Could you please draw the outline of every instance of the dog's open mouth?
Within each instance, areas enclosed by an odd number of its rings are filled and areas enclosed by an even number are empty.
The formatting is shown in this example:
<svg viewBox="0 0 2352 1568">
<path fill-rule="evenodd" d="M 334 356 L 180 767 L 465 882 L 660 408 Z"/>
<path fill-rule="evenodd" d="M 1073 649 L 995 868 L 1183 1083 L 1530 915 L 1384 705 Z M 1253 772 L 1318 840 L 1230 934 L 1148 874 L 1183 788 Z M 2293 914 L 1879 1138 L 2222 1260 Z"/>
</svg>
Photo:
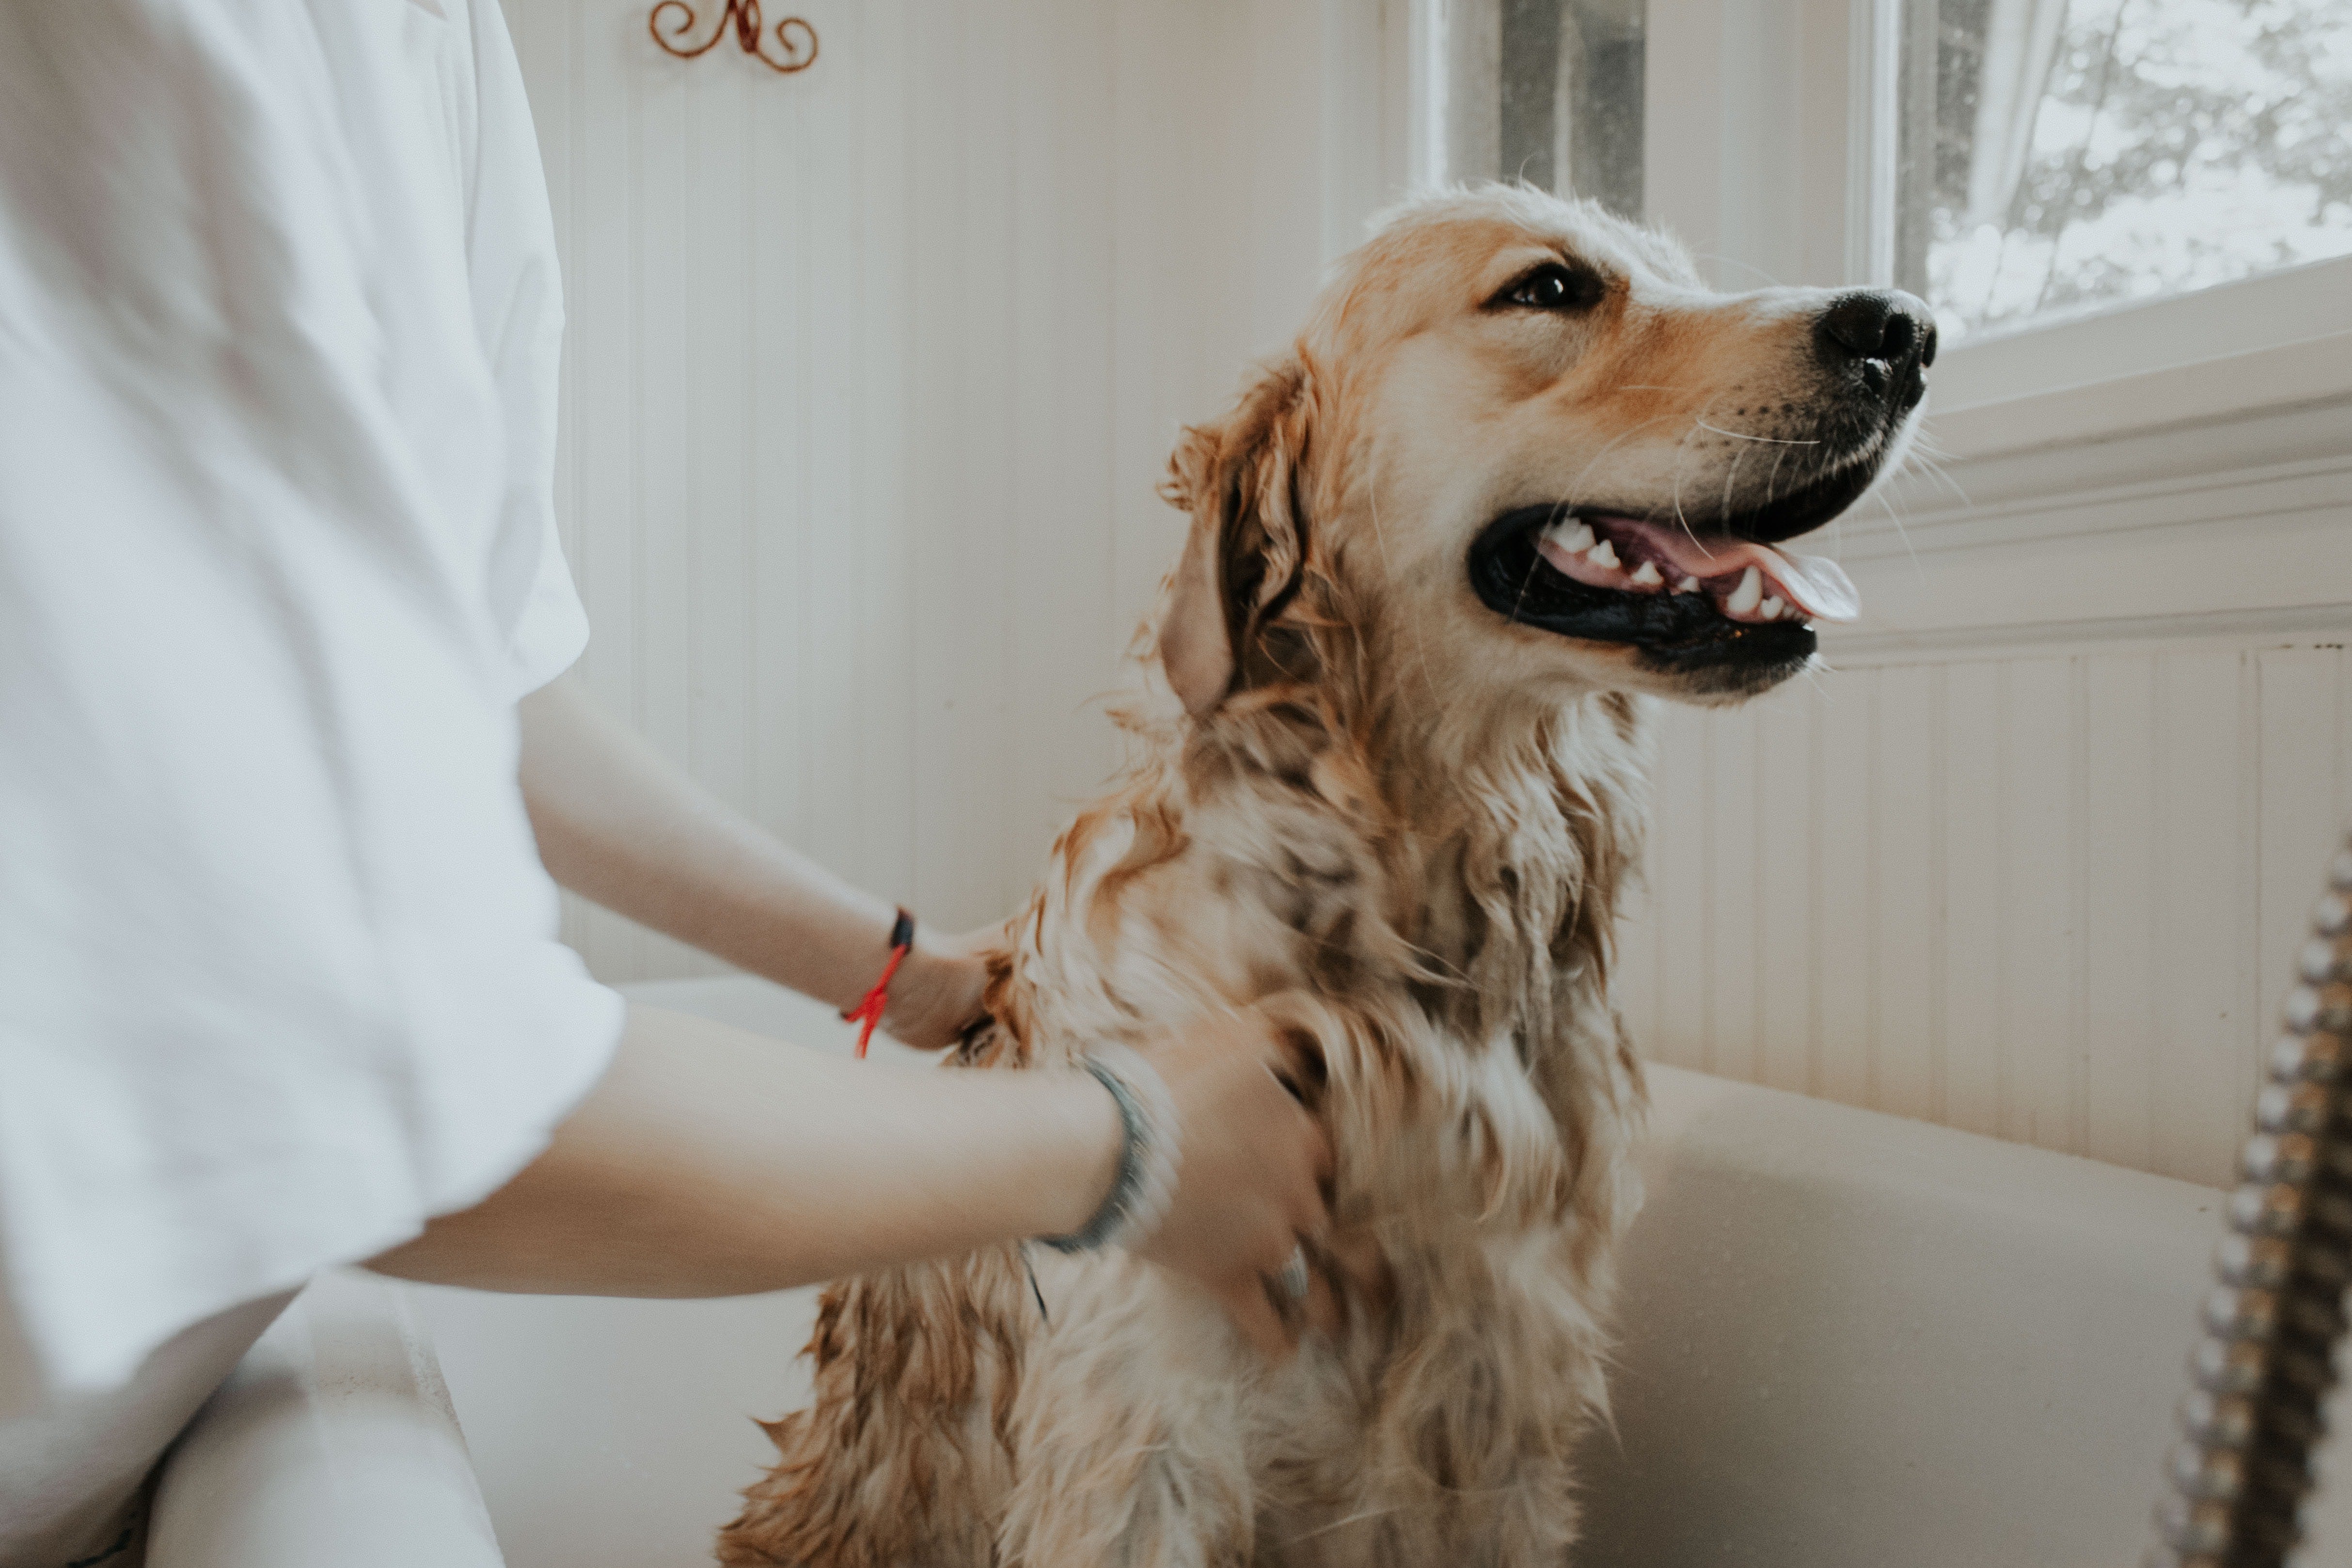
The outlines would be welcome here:
<svg viewBox="0 0 2352 1568">
<path fill-rule="evenodd" d="M 1798 555 L 1716 532 L 1696 532 L 1673 518 L 1644 520 L 1598 509 L 1543 505 L 1518 509 L 1496 519 L 1473 543 L 1469 563 L 1473 585 L 1486 605 L 1510 619 L 1574 638 L 1633 645 L 1660 667 L 1681 669 L 1723 665 L 1751 666 L 1801 661 L 1814 651 L 1813 620 L 1853 620 L 1859 610 L 1859 596 L 1843 571 L 1827 558 Z"/>
</svg>

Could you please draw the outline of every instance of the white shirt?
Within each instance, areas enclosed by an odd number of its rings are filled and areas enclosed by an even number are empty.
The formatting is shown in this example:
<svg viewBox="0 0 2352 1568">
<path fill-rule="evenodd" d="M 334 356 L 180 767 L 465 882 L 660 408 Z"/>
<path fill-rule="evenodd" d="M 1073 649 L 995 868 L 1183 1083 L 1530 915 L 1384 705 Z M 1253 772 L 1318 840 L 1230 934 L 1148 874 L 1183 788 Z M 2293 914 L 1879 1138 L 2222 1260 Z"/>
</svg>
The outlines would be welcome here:
<svg viewBox="0 0 2352 1568">
<path fill-rule="evenodd" d="M 574 660 L 586 632 L 552 527 L 551 462 L 561 306 L 551 224 L 519 69 L 495 0 L 46 0 L 0 5 L 0 1419 L 115 1384 L 184 1325 L 413 1236 L 426 1217 L 471 1205 L 524 1165 L 607 1064 L 623 1010 L 555 939 L 557 907 L 518 798 L 513 700 Z"/>
</svg>

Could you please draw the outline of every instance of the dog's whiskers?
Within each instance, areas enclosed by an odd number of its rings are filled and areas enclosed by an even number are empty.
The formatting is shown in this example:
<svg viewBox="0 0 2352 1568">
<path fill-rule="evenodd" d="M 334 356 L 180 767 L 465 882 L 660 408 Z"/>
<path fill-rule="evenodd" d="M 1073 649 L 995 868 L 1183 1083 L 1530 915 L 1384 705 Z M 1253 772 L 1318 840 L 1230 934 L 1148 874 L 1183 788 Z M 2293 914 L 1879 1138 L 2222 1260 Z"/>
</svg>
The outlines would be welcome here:
<svg viewBox="0 0 2352 1568">
<path fill-rule="evenodd" d="M 1520 612 L 1540 560 L 1540 556 L 1531 556 L 1528 569 L 1514 603 L 1509 620 L 1515 624 L 1518 622 Z"/>
<path fill-rule="evenodd" d="M 1906 547 L 1916 574 L 1924 580 L 1925 572 L 1916 546 L 1901 517 L 1887 499 L 1886 492 L 1889 484 L 1915 457 L 1925 457 L 1920 451 L 1916 426 L 1906 431 L 1900 431 L 1891 436 L 1882 434 L 1878 439 L 1891 448 L 1884 470 L 1871 488 L 1870 496 L 1886 513 Z"/>
<path fill-rule="evenodd" d="M 1654 425 L 1666 422 L 1675 416 L 1669 415 L 1662 415 L 1631 426 L 1601 447 L 1584 466 L 1568 486 L 1568 499 L 1560 505 L 1567 510 L 1573 510 L 1584 480 L 1597 464 L 1616 446 Z"/>
<path fill-rule="evenodd" d="M 1732 499 L 1736 485 L 1738 469 L 1748 452 L 1743 447 L 1737 452 L 1727 472 L 1719 503 L 1719 515 L 1727 519 L 1733 514 Z"/>
<path fill-rule="evenodd" d="M 1761 443 L 1789 446 L 1821 446 L 1822 442 L 1817 439 L 1798 439 L 1771 437 L 1733 431 L 1714 426 L 1700 418 L 1696 421 L 1697 427 L 1733 438 Z"/>
<path fill-rule="evenodd" d="M 1540 557 L 1531 555 L 1529 568 L 1515 598 L 1509 620 L 1515 624 L 1518 622 L 1520 612 L 1535 574 Z M 1555 504 L 1547 522 L 1547 529 L 1559 521 L 1570 510 L 1570 503 L 1565 500 Z"/>
<path fill-rule="evenodd" d="M 1942 459 L 1942 454 L 1933 449 L 1926 436 L 1922 434 L 1915 437 L 1904 458 L 1906 463 L 1916 462 L 1918 468 L 1953 494 L 1964 508 L 1971 504 L 1965 489 L 1950 477 Z"/>
<path fill-rule="evenodd" d="M 1704 424 L 1704 414 L 1714 406 L 1718 398 L 1711 400 L 1701 411 L 1695 425 L 1685 432 L 1675 449 L 1674 468 L 1673 506 L 1677 521 L 1695 546 L 1699 541 L 1684 510 L 1681 500 L 1681 491 L 1688 444 L 1696 432 L 1698 426 Z"/>
<path fill-rule="evenodd" d="M 1924 581 L 1924 563 L 1920 561 L 1915 544 L 1904 525 L 1902 520 L 1882 492 L 1874 494 L 1873 498 L 1886 513 L 1906 547 L 1916 574 Z"/>
</svg>

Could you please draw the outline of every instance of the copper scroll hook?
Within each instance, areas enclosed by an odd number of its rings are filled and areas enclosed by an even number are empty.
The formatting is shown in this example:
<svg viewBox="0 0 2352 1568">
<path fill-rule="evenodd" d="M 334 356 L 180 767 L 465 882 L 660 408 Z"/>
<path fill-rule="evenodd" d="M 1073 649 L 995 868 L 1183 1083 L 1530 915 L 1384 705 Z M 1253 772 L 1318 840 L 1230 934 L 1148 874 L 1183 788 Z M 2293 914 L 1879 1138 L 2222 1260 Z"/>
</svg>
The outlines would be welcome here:
<svg viewBox="0 0 2352 1568">
<path fill-rule="evenodd" d="M 711 37 L 697 46 L 674 41 L 689 36 L 698 26 L 698 16 L 688 0 L 661 0 L 648 15 L 648 30 L 658 47 L 678 58 L 693 58 L 709 51 L 731 28 L 741 49 L 780 73 L 790 74 L 803 70 L 814 63 L 820 44 L 813 26 L 799 16 L 786 16 L 772 30 L 782 58 L 772 57 L 764 50 L 765 33 L 760 0 L 727 0 Z M 666 37 L 659 18 L 673 7 L 683 15 Z"/>
</svg>

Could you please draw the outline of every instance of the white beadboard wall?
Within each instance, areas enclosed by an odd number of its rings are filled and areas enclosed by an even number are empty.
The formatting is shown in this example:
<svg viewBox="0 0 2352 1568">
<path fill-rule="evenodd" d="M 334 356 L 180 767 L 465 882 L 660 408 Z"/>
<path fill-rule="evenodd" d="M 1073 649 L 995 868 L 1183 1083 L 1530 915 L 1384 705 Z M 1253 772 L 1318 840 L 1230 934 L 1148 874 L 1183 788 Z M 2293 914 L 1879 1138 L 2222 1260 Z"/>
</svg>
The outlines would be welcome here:
<svg viewBox="0 0 2352 1568">
<path fill-rule="evenodd" d="M 1178 423 L 1221 409 L 1244 363 L 1297 325 L 1323 258 L 1344 248 L 1409 158 L 1409 0 L 814 0 L 817 67 L 781 79 L 722 47 L 689 64 L 652 47 L 644 0 L 509 0 L 554 193 L 572 312 L 559 489 L 567 544 L 595 630 L 582 672 L 593 690 L 721 796 L 862 883 L 948 926 L 992 919 L 1025 891 L 1055 824 L 1114 760 L 1098 703 L 1181 535 L 1152 491 Z M 1626 928 L 1621 1005 L 1656 1058 L 2211 1183 L 2225 1180 L 2323 854 L 2352 803 L 2352 397 L 2335 353 L 2317 344 L 2291 375 L 2250 361 L 1938 414 L 1952 483 L 1916 481 L 1832 542 L 1863 587 L 1872 619 L 1825 646 L 1832 669 L 1744 710 L 1665 712 L 1649 890 Z M 701 957 L 575 902 L 565 932 L 614 981 L 706 972 Z"/>
<path fill-rule="evenodd" d="M 2147 646 L 1853 665 L 1727 715 L 1672 711 L 1662 735 L 1650 916 L 1629 930 L 1619 1005 L 1653 1055 L 1676 1064 L 2216 1184 L 2226 1178 L 2331 836 L 2352 814 L 2352 664 L 2343 647 L 2256 638 L 2182 639 Z"/>
<path fill-rule="evenodd" d="M 822 39 L 815 67 L 786 78 L 743 58 L 730 39 L 691 63 L 664 56 L 646 36 L 649 0 L 505 0 L 538 122 L 566 271 L 569 323 L 558 494 L 567 548 L 593 628 L 581 674 L 595 695 L 728 802 L 856 880 L 949 928 L 997 917 L 1026 893 L 1058 818 L 1099 784 L 1116 756 L 1097 698 L 1121 682 L 1121 656 L 1181 539 L 1181 520 L 1153 495 L 1179 423 L 1220 411 L 1251 354 L 1276 347 L 1303 316 L 1329 235 L 1354 232 L 1379 184 L 1325 178 L 1328 150 L 1390 138 L 1376 99 L 1344 102 L 1323 89 L 1326 53 L 1349 50 L 1379 65 L 1379 7 L 1287 0 L 817 0 L 799 8 Z M 600 975 L 614 981 L 708 972 L 703 957 L 574 900 L 564 929 Z"/>
<path fill-rule="evenodd" d="M 1654 1057 L 1689 1067 L 2210 1184 L 2227 1183 L 2326 860 L 2352 814 L 2352 359 L 2313 384 L 2223 361 L 2094 388 L 1957 409 L 1934 420 L 1949 474 L 1899 486 L 1886 507 L 1807 546 L 1844 554 L 1870 617 L 1854 632 L 1824 637 L 1828 670 L 1738 710 L 1664 710 L 1646 905 L 1625 930 L 1621 1006 Z M 2233 375 L 2252 408 L 2234 418 L 2165 425 L 2184 387 L 2222 388 Z"/>
</svg>

